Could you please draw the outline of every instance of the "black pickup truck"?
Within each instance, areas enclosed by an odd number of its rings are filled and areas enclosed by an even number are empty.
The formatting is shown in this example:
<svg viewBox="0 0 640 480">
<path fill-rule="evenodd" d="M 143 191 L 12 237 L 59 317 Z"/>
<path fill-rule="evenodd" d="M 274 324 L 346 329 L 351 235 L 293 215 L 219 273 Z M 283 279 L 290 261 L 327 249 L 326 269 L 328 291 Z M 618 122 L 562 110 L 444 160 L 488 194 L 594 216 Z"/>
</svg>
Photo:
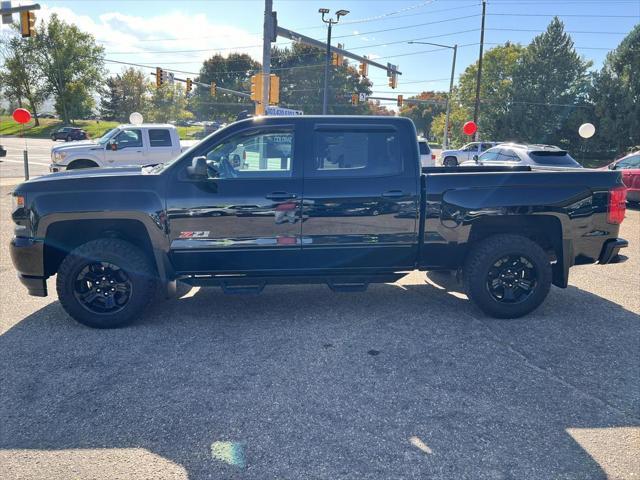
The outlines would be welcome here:
<svg viewBox="0 0 640 480">
<path fill-rule="evenodd" d="M 170 296 L 179 281 L 198 286 L 220 286 L 228 293 L 260 292 L 266 284 L 325 283 L 336 291 L 360 291 L 373 282 L 394 282 L 412 269 L 458 271 L 470 298 L 488 315 L 511 319 L 531 312 L 547 297 L 551 284 L 566 288 L 571 265 L 611 262 L 628 242 L 616 237 L 625 212 L 625 192 L 619 172 L 578 169 L 563 172 L 499 167 L 421 168 L 414 124 L 405 118 L 330 116 L 266 117 L 239 121 L 208 137 L 170 163 L 144 167 L 89 169 L 47 175 L 19 185 L 13 193 L 15 232 L 10 251 L 19 277 L 31 295 L 47 296 L 46 279 L 55 274 L 58 297 L 66 311 L 79 322 L 95 327 L 116 327 L 132 321 L 156 295 L 159 286 Z"/>
</svg>

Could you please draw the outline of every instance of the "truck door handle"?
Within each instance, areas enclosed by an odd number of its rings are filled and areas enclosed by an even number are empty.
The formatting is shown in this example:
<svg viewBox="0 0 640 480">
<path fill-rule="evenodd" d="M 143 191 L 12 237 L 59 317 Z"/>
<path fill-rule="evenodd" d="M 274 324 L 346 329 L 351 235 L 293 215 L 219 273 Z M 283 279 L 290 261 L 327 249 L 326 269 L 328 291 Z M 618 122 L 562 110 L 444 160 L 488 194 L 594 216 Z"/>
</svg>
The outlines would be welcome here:
<svg viewBox="0 0 640 480">
<path fill-rule="evenodd" d="M 395 198 L 402 197 L 407 195 L 406 193 L 400 190 L 390 190 L 383 193 L 382 194 L 383 197 L 391 198 Z"/>
<path fill-rule="evenodd" d="M 266 195 L 265 198 L 276 201 L 280 201 L 284 200 L 293 199 L 297 197 L 296 194 L 292 193 L 284 192 L 273 192 L 271 193 Z"/>
</svg>

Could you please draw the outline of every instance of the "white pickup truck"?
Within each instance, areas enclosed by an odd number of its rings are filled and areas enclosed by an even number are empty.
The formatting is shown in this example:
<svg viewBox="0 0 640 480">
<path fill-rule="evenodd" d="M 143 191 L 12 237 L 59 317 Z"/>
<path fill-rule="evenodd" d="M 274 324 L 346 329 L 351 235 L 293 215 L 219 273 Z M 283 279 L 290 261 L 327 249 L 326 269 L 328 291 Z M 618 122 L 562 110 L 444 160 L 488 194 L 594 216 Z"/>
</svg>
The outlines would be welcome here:
<svg viewBox="0 0 640 480">
<path fill-rule="evenodd" d="M 52 147 L 50 171 L 55 172 L 83 168 L 134 165 L 145 165 L 166 162 L 175 158 L 183 151 L 191 147 L 196 141 L 181 142 L 175 127 L 169 124 L 125 124 L 112 129 L 96 141 L 80 141 Z"/>
</svg>

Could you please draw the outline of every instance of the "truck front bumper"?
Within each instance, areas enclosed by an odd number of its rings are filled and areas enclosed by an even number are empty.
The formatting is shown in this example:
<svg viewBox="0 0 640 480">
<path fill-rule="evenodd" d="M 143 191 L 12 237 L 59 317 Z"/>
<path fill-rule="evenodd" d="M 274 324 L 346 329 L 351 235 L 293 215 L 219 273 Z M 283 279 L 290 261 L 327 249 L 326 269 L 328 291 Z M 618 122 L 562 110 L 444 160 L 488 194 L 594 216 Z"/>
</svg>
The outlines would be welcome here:
<svg viewBox="0 0 640 480">
<path fill-rule="evenodd" d="M 27 288 L 29 295 L 42 297 L 47 296 L 46 277 L 44 273 L 43 257 L 44 243 L 42 240 L 26 237 L 15 237 L 11 240 L 10 247 L 10 253 L 13 264 L 17 271 L 19 280 Z"/>
<path fill-rule="evenodd" d="M 598 260 L 598 263 L 602 265 L 610 263 L 618 263 L 624 260 L 618 256 L 619 250 L 628 246 L 628 241 L 624 239 L 620 238 L 614 238 L 606 241 L 602 248 L 602 250 Z"/>
<path fill-rule="evenodd" d="M 53 163 L 49 165 L 49 169 L 50 173 L 63 172 L 67 170 L 67 166 L 66 165 L 62 165 Z"/>
</svg>

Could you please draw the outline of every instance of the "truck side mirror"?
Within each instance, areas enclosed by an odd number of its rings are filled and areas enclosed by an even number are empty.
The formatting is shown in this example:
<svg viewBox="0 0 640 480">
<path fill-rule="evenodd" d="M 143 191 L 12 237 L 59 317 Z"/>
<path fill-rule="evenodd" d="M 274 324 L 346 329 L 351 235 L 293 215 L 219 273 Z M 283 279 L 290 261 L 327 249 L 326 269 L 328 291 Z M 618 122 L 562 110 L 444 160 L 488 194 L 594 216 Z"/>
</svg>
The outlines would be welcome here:
<svg viewBox="0 0 640 480">
<path fill-rule="evenodd" d="M 187 173 L 190 178 L 202 180 L 208 178 L 207 165 L 207 160 L 205 156 L 197 156 L 192 159 L 192 165 L 187 167 Z"/>
<path fill-rule="evenodd" d="M 613 170 L 615 170 L 617 166 L 615 163 L 613 163 L 609 165 L 608 168 L 608 169 Z"/>
<path fill-rule="evenodd" d="M 473 155 L 473 159 L 477 164 L 478 162 L 478 158 L 479 158 L 477 154 L 475 155 Z"/>
</svg>

